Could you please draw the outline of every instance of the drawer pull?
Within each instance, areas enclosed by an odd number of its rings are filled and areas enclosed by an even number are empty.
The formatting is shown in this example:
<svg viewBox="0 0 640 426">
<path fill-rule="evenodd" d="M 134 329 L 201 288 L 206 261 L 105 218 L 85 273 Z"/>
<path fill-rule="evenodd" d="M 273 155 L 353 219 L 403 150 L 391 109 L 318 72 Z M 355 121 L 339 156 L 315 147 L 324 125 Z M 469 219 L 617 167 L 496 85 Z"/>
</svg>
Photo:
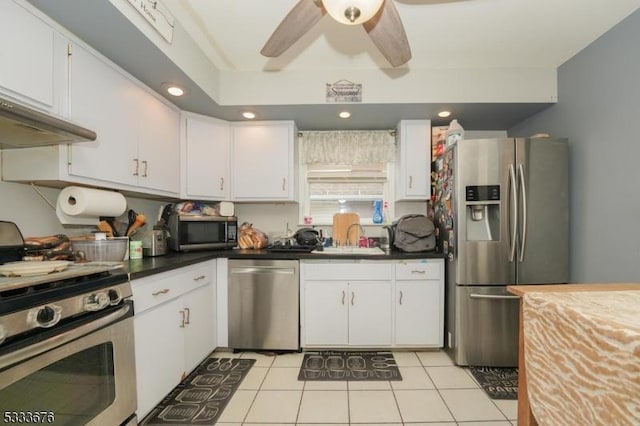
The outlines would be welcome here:
<svg viewBox="0 0 640 426">
<path fill-rule="evenodd" d="M 355 292 L 352 292 L 351 299 L 351 305 L 354 306 L 354 302 Z"/>
<path fill-rule="evenodd" d="M 411 273 L 414 274 L 424 274 L 427 272 L 424 270 L 412 270 Z"/>
<path fill-rule="evenodd" d="M 190 324 L 190 308 L 184 308 L 184 311 L 186 311 L 186 319 L 185 324 Z"/>
<path fill-rule="evenodd" d="M 346 293 L 343 289 L 342 294 L 342 305 L 346 304 L 345 303 L 345 299 Z"/>
<path fill-rule="evenodd" d="M 205 279 L 206 277 L 205 275 L 202 275 L 198 276 L 192 279 L 195 281 L 199 281 Z"/>
<path fill-rule="evenodd" d="M 186 311 L 182 310 L 178 312 L 180 312 L 182 317 L 181 322 L 180 328 L 185 328 L 186 321 L 186 317 L 185 312 Z"/>
<path fill-rule="evenodd" d="M 153 296 L 157 296 L 162 294 L 166 294 L 171 290 L 169 289 L 165 289 L 152 293 Z"/>
<path fill-rule="evenodd" d="M 402 305 L 403 296 L 403 292 L 401 291 L 400 290 L 399 305 Z"/>
</svg>

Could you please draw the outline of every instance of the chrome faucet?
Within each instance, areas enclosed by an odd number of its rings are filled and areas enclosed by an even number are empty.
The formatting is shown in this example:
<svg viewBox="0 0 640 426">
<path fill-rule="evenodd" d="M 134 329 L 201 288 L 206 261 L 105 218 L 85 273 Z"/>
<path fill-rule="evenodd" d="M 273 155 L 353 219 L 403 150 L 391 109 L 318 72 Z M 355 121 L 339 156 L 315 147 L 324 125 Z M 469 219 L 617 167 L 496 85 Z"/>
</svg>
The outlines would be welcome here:
<svg viewBox="0 0 640 426">
<path fill-rule="evenodd" d="M 353 226 L 357 226 L 360 228 L 362 237 L 365 237 L 365 247 L 368 247 L 368 239 L 366 238 L 366 234 L 364 229 L 360 223 L 352 223 L 347 227 L 346 236 L 346 241 L 345 245 L 348 246 L 350 245 L 350 240 L 351 242 L 349 235 L 350 231 Z M 356 241 L 355 244 L 356 247 L 359 246 L 359 241 Z"/>
</svg>

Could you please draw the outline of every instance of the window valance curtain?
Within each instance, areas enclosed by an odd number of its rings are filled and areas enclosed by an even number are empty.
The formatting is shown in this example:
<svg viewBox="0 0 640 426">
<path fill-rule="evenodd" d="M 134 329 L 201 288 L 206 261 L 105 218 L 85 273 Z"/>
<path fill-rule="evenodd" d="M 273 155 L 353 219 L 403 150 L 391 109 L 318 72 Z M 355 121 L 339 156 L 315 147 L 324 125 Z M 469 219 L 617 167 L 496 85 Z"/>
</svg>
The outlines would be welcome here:
<svg viewBox="0 0 640 426">
<path fill-rule="evenodd" d="M 318 163 L 343 164 L 383 163 L 394 161 L 395 139 L 388 130 L 381 131 L 308 131 L 302 133 L 302 162 L 308 164 Z"/>
</svg>

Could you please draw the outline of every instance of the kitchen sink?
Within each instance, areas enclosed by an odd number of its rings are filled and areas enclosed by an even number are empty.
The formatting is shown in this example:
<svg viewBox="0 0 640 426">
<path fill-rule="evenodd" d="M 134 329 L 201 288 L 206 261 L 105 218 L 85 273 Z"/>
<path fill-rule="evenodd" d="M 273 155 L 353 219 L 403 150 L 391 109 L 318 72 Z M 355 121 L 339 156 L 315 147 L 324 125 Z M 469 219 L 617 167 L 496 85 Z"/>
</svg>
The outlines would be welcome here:
<svg viewBox="0 0 640 426">
<path fill-rule="evenodd" d="M 338 247 L 326 247 L 321 251 L 315 250 L 311 253 L 317 254 L 346 255 L 382 255 L 386 253 L 378 247 L 360 247 L 340 246 Z"/>
</svg>

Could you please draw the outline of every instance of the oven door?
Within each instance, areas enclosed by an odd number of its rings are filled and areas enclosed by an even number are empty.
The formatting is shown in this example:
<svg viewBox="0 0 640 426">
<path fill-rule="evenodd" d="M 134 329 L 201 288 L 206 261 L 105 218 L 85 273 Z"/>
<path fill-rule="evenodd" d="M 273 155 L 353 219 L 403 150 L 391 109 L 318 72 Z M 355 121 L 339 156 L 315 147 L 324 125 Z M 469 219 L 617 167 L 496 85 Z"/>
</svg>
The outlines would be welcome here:
<svg viewBox="0 0 640 426">
<path fill-rule="evenodd" d="M 133 335 L 133 306 L 131 300 L 123 304 L 91 315 L 92 319 L 83 318 L 64 325 L 57 331 L 50 329 L 3 349 L 0 355 L 0 412 L 5 422 L 50 422 L 55 419 L 55 425 L 75 425 L 84 424 L 117 425 L 131 421 L 136 409 L 135 357 Z"/>
</svg>

